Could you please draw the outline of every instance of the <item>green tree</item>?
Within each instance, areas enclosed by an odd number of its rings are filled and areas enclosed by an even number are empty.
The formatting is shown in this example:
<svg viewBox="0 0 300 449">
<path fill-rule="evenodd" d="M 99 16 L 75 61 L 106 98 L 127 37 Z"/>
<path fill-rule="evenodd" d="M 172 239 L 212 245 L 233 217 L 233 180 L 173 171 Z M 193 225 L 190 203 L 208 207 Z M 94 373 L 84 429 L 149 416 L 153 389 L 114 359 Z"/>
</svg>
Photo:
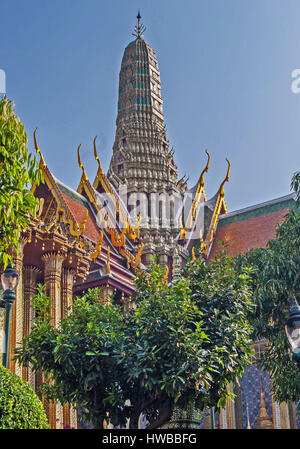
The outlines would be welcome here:
<svg viewBox="0 0 300 449">
<path fill-rule="evenodd" d="M 191 293 L 187 279 L 178 279 L 169 286 L 163 280 L 163 267 L 152 265 L 149 278 L 146 272 L 140 271 L 136 280 L 136 290 L 134 297 L 136 308 L 128 317 L 129 325 L 126 329 L 128 346 L 123 348 L 127 355 L 124 361 L 126 368 L 129 397 L 132 407 L 130 417 L 132 427 L 136 429 L 139 416 L 142 412 L 149 423 L 149 428 L 156 428 L 168 421 L 172 413 L 174 405 L 184 408 L 192 398 L 199 402 L 204 397 L 201 388 L 209 385 L 211 377 L 211 369 L 206 352 L 203 348 L 203 344 L 207 337 L 203 330 L 202 314 L 197 306 L 191 299 Z"/>
<path fill-rule="evenodd" d="M 50 313 L 50 300 L 44 292 L 43 286 L 39 284 L 37 294 L 33 299 L 34 312 L 37 317 L 34 321 L 32 330 L 29 336 L 23 339 L 22 348 L 16 349 L 19 359 L 26 367 L 29 361 L 33 370 L 42 370 L 46 380 L 40 389 L 50 401 L 57 399 L 63 404 L 67 402 L 77 405 L 80 409 L 83 420 L 91 421 L 95 427 L 101 427 L 108 411 L 113 422 L 125 424 L 124 412 L 120 405 L 125 403 L 118 382 L 125 375 L 119 362 L 120 354 L 119 348 L 123 345 L 122 341 L 125 337 L 125 317 L 121 308 L 117 305 L 103 304 L 99 302 L 99 289 L 90 290 L 84 297 L 75 300 L 73 307 L 73 313 L 63 320 L 59 329 L 54 328 L 51 324 Z"/>
<path fill-rule="evenodd" d="M 11 101 L 5 98 L 0 100 L 0 210 L 0 263 L 7 264 L 8 260 L 11 260 L 10 249 L 12 245 L 17 251 L 19 234 L 21 230 L 26 229 L 29 223 L 29 216 L 34 214 L 36 204 L 36 200 L 30 190 L 30 185 L 34 183 L 39 177 L 35 156 L 28 152 L 27 143 L 27 136 L 23 125 L 16 115 Z"/>
<path fill-rule="evenodd" d="M 292 360 L 291 351 L 285 332 L 285 324 L 291 307 L 295 300 L 299 303 L 300 297 L 300 216 L 299 203 L 296 202 L 295 206 L 291 208 L 284 221 L 277 226 L 276 233 L 276 238 L 268 242 L 267 248 L 262 248 L 251 250 L 246 254 L 238 256 L 235 261 L 237 269 L 248 266 L 254 267 L 251 274 L 253 280 L 252 285 L 255 301 L 255 309 L 249 317 L 254 329 L 253 339 L 266 339 L 268 344 L 261 358 L 257 360 L 258 366 L 269 372 L 272 380 L 272 388 L 275 399 L 279 402 L 286 401 L 300 401 L 300 380 L 296 363 Z M 292 185 L 296 191 L 298 199 L 300 191 L 299 172 L 293 176 Z"/>
<path fill-rule="evenodd" d="M 249 337 L 251 330 L 246 319 L 247 312 L 251 305 L 247 272 L 236 276 L 231 260 L 227 256 L 222 256 L 208 267 L 200 258 L 189 263 L 182 278 L 167 285 L 163 277 L 163 268 L 155 264 L 150 267 L 149 274 L 141 270 L 136 277 L 135 308 L 125 312 L 117 305 L 99 303 L 99 290 L 89 291 L 84 297 L 75 301 L 73 313 L 63 320 L 59 329 L 53 328 L 50 323 L 49 300 L 40 288 L 34 304 L 38 315 L 30 335 L 23 340 L 22 346 L 17 351 L 18 361 L 26 365 L 31 364 L 34 370 L 41 370 L 55 382 L 46 382 L 42 390 L 50 398 L 75 404 L 80 408 L 83 418 L 98 426 L 108 417 L 113 424 L 124 426 L 128 417 L 132 428 L 136 428 L 141 412 L 147 418 L 150 428 L 160 427 L 169 420 L 175 406 L 185 409 L 194 401 L 196 408 L 203 408 L 211 405 L 222 406 L 229 394 L 227 385 L 242 373 L 252 355 Z"/>
<path fill-rule="evenodd" d="M 211 377 L 208 406 L 225 407 L 227 397 L 232 397 L 228 389 L 229 383 L 235 384 L 242 375 L 246 367 L 251 361 L 253 354 L 251 337 L 253 330 L 248 319 L 253 310 L 250 273 L 252 268 L 244 267 L 237 271 L 233 260 L 223 252 L 220 256 L 216 257 L 209 265 L 201 258 L 190 261 L 186 266 L 184 271 L 189 278 L 189 284 L 192 293 L 191 298 L 202 313 L 203 329 L 208 338 L 202 346 L 210 357 Z"/>
</svg>

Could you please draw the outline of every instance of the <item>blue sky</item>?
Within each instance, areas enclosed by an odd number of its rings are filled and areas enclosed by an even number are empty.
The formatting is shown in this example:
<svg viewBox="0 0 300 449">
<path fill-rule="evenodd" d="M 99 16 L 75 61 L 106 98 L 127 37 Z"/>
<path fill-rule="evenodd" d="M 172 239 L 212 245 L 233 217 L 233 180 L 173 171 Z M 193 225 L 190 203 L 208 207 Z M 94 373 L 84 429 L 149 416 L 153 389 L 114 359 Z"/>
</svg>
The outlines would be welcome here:
<svg viewBox="0 0 300 449">
<path fill-rule="evenodd" d="M 291 89 L 291 72 L 300 67 L 300 2 L 296 0 L 124 0 L 11 0 L 1 4 L 0 68 L 6 72 L 7 96 L 15 101 L 17 113 L 25 125 L 29 139 L 29 148 L 33 151 L 33 130 L 38 127 L 38 142 L 47 163 L 54 175 L 75 190 L 82 175 L 77 163 L 76 148 L 82 143 L 81 155 L 89 178 L 93 181 L 97 167 L 93 157 L 92 144 L 94 136 L 98 135 L 98 151 L 104 167 L 108 169 L 114 139 L 117 108 L 118 79 L 122 55 L 127 44 L 134 39 L 132 35 L 138 8 L 147 29 L 143 37 L 156 50 L 161 76 L 165 120 L 170 143 L 175 149 L 175 158 L 181 177 L 185 173 L 190 176 L 189 185 L 194 185 L 206 162 L 205 148 L 211 153 L 211 164 L 205 179 L 207 197 L 213 197 L 226 174 L 225 156 L 231 161 L 231 179 L 225 186 L 226 201 L 230 211 L 272 199 L 289 193 L 291 176 L 300 166 L 300 94 L 294 94 Z"/>
</svg>

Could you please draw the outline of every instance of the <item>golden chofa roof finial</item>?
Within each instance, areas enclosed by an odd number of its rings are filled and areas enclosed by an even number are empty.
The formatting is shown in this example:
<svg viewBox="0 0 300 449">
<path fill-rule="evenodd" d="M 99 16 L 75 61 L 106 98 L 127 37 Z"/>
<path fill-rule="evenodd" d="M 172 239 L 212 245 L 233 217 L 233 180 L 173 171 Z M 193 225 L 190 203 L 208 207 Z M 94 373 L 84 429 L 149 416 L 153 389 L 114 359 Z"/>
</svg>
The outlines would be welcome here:
<svg viewBox="0 0 300 449">
<path fill-rule="evenodd" d="M 197 186 L 196 194 L 195 194 L 191 210 L 193 212 L 190 216 L 190 226 L 192 226 L 192 222 L 195 218 L 195 216 L 199 202 L 201 198 L 201 194 L 203 193 L 204 200 L 206 201 L 206 196 L 204 190 L 204 173 L 208 171 L 210 160 L 210 155 L 206 149 L 205 151 L 208 157 L 207 162 L 205 168 L 202 170 Z"/>
<path fill-rule="evenodd" d="M 227 183 L 229 180 L 230 171 L 231 165 L 228 159 L 226 157 L 226 159 L 228 166 L 227 173 L 225 178 L 221 184 L 219 191 L 220 196 L 223 197 L 224 197 L 224 189 L 223 187 L 226 181 Z"/>
<path fill-rule="evenodd" d="M 37 128 L 36 128 L 33 134 L 34 138 L 34 144 L 36 152 L 40 155 L 40 164 L 39 164 L 41 169 L 44 169 L 46 167 L 46 163 L 45 162 L 41 151 L 38 146 L 37 142 L 36 135 Z"/>
<path fill-rule="evenodd" d="M 79 167 L 81 168 L 83 173 L 82 177 L 82 181 L 85 182 L 88 180 L 84 167 L 81 161 L 80 154 L 80 150 L 81 144 L 80 144 L 77 149 L 77 154 Z"/>
<path fill-rule="evenodd" d="M 98 173 L 102 175 L 104 173 L 102 167 L 101 163 L 98 156 L 96 146 L 96 141 L 97 137 L 96 135 L 93 141 L 94 151 L 94 155 L 95 159 L 98 163 L 99 168 L 98 169 Z"/>
<path fill-rule="evenodd" d="M 206 149 L 205 151 L 208 157 L 207 162 L 207 163 L 200 176 L 199 180 L 199 184 L 202 188 L 204 185 L 204 173 L 208 171 L 210 160 L 210 155 Z"/>
</svg>

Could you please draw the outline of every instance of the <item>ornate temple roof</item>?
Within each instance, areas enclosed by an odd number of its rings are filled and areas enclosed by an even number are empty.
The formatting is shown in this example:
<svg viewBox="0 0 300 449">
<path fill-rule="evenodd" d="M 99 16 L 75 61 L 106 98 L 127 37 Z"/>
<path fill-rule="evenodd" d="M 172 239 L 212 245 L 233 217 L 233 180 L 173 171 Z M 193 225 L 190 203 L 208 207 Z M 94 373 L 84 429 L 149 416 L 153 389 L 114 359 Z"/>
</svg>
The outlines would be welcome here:
<svg viewBox="0 0 300 449">
<path fill-rule="evenodd" d="M 137 267 L 141 266 L 141 255 L 143 244 L 139 244 L 139 234 L 138 227 L 133 227 L 129 221 L 128 213 L 121 201 L 105 176 L 101 171 L 101 165 L 99 161 L 97 184 L 98 190 L 90 184 L 81 160 L 78 146 L 78 161 L 82 174 L 77 192 L 70 188 L 60 181 L 51 173 L 37 144 L 35 132 L 34 137 L 36 151 L 40 154 L 40 162 L 39 167 L 43 177 L 43 182 L 39 185 L 33 185 L 32 190 L 40 202 L 40 209 L 37 223 L 32 223 L 32 232 L 38 236 L 40 241 L 48 239 L 54 241 L 48 249 L 43 242 L 35 247 L 35 257 L 38 261 L 44 252 L 55 249 L 55 239 L 60 247 L 71 254 L 79 251 L 84 258 L 84 264 L 89 265 L 93 275 L 83 278 L 78 277 L 78 290 L 101 285 L 105 283 L 121 289 L 129 295 L 134 289 L 133 283 L 134 275 Z M 73 267 L 80 274 L 76 257 L 71 255 L 69 260 Z M 116 210 L 119 211 L 120 221 L 116 221 Z M 95 158 L 98 159 L 94 138 L 94 150 Z M 109 208 L 111 198 L 112 209 Z M 97 279 L 94 278 L 97 272 Z"/>
</svg>

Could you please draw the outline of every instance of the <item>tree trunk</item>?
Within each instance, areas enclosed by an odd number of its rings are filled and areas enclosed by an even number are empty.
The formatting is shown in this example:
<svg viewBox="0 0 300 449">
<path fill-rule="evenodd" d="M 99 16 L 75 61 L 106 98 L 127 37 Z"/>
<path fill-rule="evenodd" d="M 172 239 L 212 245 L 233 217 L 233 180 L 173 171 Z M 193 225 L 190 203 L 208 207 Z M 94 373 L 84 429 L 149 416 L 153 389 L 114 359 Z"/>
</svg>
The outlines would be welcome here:
<svg viewBox="0 0 300 449">
<path fill-rule="evenodd" d="M 134 414 L 130 417 L 129 428 L 132 429 L 138 429 L 139 414 Z"/>
</svg>

